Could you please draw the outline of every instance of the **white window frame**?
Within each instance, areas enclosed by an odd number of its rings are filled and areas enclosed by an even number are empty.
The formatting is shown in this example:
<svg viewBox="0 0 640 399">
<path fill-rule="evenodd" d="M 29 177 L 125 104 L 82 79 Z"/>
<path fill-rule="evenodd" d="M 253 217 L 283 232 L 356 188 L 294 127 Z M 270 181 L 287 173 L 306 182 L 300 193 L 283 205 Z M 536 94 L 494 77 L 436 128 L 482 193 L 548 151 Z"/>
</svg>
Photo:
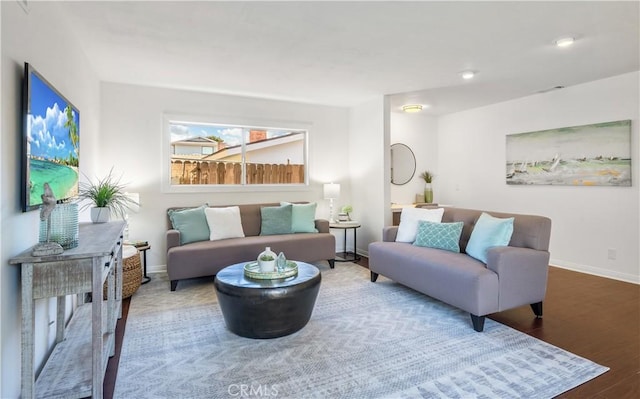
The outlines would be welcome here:
<svg viewBox="0 0 640 399">
<path fill-rule="evenodd" d="M 227 192 L 256 192 L 279 191 L 309 191 L 309 144 L 312 124 L 309 122 L 273 120 L 258 118 L 237 117 L 229 116 L 204 116 L 170 113 L 164 113 L 162 117 L 161 193 L 204 193 Z M 292 184 L 245 184 L 245 166 L 244 162 L 245 144 L 243 139 L 242 148 L 242 167 L 243 171 L 242 184 L 204 184 L 194 185 L 190 184 L 180 185 L 171 184 L 171 134 L 170 123 L 209 124 L 231 126 L 236 126 L 244 128 L 297 130 L 306 132 L 304 142 L 304 183 Z"/>
</svg>

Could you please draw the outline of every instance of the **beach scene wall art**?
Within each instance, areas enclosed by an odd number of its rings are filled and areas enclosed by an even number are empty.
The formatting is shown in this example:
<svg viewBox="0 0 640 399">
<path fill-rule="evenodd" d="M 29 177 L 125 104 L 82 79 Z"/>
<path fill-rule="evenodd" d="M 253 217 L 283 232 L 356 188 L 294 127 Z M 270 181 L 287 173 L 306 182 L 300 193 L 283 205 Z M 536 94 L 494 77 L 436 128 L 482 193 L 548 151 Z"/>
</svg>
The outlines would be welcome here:
<svg viewBox="0 0 640 399">
<path fill-rule="evenodd" d="M 49 184 L 57 200 L 65 200 L 78 195 L 79 173 L 79 129 L 80 123 L 78 110 L 50 85 L 47 81 L 34 71 L 30 69 L 28 100 L 28 111 L 26 117 L 26 179 L 27 201 L 25 205 L 27 209 L 32 209 L 42 204 L 43 186 L 45 182 Z"/>
<path fill-rule="evenodd" d="M 506 182 L 510 185 L 562 185 L 585 186 L 631 186 L 631 120 L 616 121 L 506 135 Z"/>
</svg>

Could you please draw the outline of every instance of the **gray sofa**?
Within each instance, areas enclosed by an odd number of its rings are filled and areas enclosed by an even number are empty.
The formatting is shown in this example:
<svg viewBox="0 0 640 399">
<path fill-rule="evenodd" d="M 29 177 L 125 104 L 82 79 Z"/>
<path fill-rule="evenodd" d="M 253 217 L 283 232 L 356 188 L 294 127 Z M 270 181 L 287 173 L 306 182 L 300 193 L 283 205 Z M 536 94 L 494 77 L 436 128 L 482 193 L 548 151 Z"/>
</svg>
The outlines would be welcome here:
<svg viewBox="0 0 640 399">
<path fill-rule="evenodd" d="M 172 228 L 171 221 L 167 217 L 169 229 L 166 233 L 167 267 L 171 291 L 175 291 L 179 280 L 197 277 L 212 276 L 225 267 L 236 263 L 253 261 L 267 246 L 276 253 L 283 252 L 288 259 L 309 262 L 328 261 L 330 268 L 334 268 L 335 248 L 335 238 L 329 231 L 329 221 L 321 219 L 315 220 L 315 226 L 319 233 L 302 233 L 261 236 L 261 207 L 268 206 L 279 206 L 279 203 L 237 205 L 240 207 L 241 223 L 246 237 L 225 239 L 214 241 L 201 241 L 180 245 L 180 232 Z M 167 210 L 185 209 L 175 207 Z"/>
<path fill-rule="evenodd" d="M 486 264 L 466 254 L 465 249 L 474 226 L 483 211 L 448 207 L 444 211 L 442 223 L 462 221 L 464 225 L 460 240 L 460 254 L 440 249 L 415 246 L 410 243 L 395 242 L 398 226 L 384 227 L 383 232 L 383 242 L 372 242 L 368 247 L 371 281 L 375 282 L 380 274 L 413 289 L 470 313 L 473 326 L 476 331 L 483 331 L 485 315 L 529 304 L 537 317 L 542 317 L 542 302 L 546 293 L 548 270 L 551 220 L 541 216 L 488 212 L 492 216 L 500 218 L 514 217 L 514 230 L 508 246 L 488 248 Z"/>
</svg>

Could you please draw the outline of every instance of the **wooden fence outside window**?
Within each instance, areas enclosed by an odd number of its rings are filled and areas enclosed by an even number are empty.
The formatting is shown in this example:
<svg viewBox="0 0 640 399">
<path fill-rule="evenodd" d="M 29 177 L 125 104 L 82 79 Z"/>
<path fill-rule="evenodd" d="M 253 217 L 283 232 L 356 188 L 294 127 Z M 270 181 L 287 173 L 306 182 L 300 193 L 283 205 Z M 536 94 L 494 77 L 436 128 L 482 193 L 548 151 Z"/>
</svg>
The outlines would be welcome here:
<svg viewBox="0 0 640 399">
<path fill-rule="evenodd" d="M 171 184 L 176 185 L 208 185 L 220 184 L 241 185 L 242 166 L 241 162 L 205 161 L 171 159 Z M 305 182 L 305 174 L 304 165 L 298 164 L 268 164 L 246 163 L 246 184 L 301 184 Z"/>
</svg>

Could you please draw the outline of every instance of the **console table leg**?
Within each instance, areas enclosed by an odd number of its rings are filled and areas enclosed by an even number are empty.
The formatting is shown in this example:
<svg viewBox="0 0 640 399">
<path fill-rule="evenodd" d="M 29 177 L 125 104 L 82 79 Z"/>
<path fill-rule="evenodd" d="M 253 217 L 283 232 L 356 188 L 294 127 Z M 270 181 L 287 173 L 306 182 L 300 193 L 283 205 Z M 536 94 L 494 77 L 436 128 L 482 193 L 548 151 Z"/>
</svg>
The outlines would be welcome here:
<svg viewBox="0 0 640 399">
<path fill-rule="evenodd" d="M 22 338 L 21 365 L 21 397 L 24 399 L 30 399 L 34 397 L 34 386 L 35 382 L 34 369 L 34 336 L 33 332 L 35 327 L 34 315 L 35 311 L 33 296 L 33 264 L 25 262 L 22 266 L 22 327 L 21 340 Z"/>
</svg>

